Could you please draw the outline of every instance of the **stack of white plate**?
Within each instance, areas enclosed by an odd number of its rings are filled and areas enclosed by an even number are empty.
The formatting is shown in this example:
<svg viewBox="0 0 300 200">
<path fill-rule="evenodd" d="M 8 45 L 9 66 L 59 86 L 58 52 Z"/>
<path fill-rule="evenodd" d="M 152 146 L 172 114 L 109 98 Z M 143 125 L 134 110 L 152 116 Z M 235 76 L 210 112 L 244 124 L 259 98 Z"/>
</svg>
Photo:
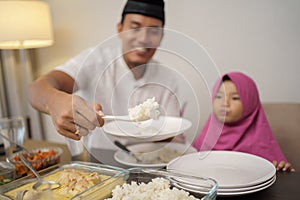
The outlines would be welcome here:
<svg viewBox="0 0 300 200">
<path fill-rule="evenodd" d="M 276 181 L 276 169 L 272 163 L 260 157 L 251 154 L 229 151 L 212 151 L 208 152 L 199 152 L 185 155 L 175 159 L 168 164 L 166 168 L 181 171 L 184 173 L 190 174 L 202 177 L 209 177 L 215 179 L 218 183 L 219 186 L 217 194 L 221 196 L 228 196 L 241 195 L 256 192 L 270 187 Z M 182 184 L 178 184 L 181 188 L 195 192 L 201 193 L 201 188 L 196 188 L 188 184 L 188 180 L 182 180 Z"/>
</svg>

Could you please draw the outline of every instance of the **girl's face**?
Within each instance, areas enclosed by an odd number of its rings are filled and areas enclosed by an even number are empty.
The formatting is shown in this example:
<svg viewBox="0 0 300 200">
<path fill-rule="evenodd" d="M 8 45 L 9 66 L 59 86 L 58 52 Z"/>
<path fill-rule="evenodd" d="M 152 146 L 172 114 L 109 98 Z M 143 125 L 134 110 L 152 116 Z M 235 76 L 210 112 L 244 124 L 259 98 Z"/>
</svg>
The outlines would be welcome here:
<svg viewBox="0 0 300 200">
<path fill-rule="evenodd" d="M 225 123 L 233 123 L 238 121 L 242 118 L 243 108 L 241 100 L 236 88 L 236 87 L 233 82 L 229 80 L 225 80 L 220 86 L 215 98 L 213 102 L 213 111 L 217 119 Z"/>
</svg>

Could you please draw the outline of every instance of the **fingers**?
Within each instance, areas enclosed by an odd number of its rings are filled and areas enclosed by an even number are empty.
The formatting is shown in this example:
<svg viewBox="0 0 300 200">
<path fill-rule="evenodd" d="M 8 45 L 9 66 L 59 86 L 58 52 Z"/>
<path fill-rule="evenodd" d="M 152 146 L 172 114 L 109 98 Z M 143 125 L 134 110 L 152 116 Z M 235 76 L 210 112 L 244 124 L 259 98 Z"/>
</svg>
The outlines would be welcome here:
<svg viewBox="0 0 300 200">
<path fill-rule="evenodd" d="M 92 130 L 95 129 L 96 125 L 87 118 L 79 113 L 77 112 L 75 112 L 74 115 L 74 124 L 75 124 L 83 128 L 88 130 Z"/>
<path fill-rule="evenodd" d="M 295 170 L 292 166 L 291 163 L 287 162 L 286 162 L 283 167 L 282 170 L 283 171 L 291 172 L 295 172 Z"/>
<path fill-rule="evenodd" d="M 79 134 L 75 134 L 77 130 L 76 130 L 75 126 L 73 124 L 74 129 L 73 127 L 71 130 L 68 128 L 57 128 L 57 131 L 62 135 L 69 138 L 76 140 L 80 140 L 81 136 Z"/>
<path fill-rule="evenodd" d="M 89 130 L 85 128 L 80 126 L 80 125 L 75 124 L 75 126 L 76 130 L 74 134 L 81 136 L 87 136 L 89 131 Z"/>
<path fill-rule="evenodd" d="M 104 124 L 104 119 L 102 118 L 104 115 L 103 111 L 102 113 L 102 108 L 99 104 L 95 104 L 94 108 L 97 115 L 97 120 L 101 128 Z"/>
<path fill-rule="evenodd" d="M 104 122 L 102 118 L 101 120 L 101 115 L 103 115 L 101 105 L 88 102 L 77 96 L 74 96 L 73 101 L 73 102 L 74 122 L 79 125 L 89 130 L 93 130 L 96 126 L 103 126 Z M 100 119 L 99 117 L 100 114 Z"/>
<path fill-rule="evenodd" d="M 57 131 L 62 135 L 69 138 L 76 140 L 80 140 L 81 136 L 86 136 L 89 132 L 89 131 L 94 129 L 98 126 L 103 126 L 104 122 L 101 116 L 103 116 L 101 105 L 93 103 L 87 102 L 79 96 L 74 95 L 72 96 L 67 96 L 62 103 L 57 105 L 50 114 L 53 122 Z"/>
<path fill-rule="evenodd" d="M 296 170 L 292 167 L 291 163 L 283 161 L 282 161 L 278 163 L 277 161 L 273 161 L 274 166 L 275 166 L 277 171 L 281 171 L 279 170 L 289 172 L 295 172 Z"/>
<path fill-rule="evenodd" d="M 282 170 L 285 165 L 285 163 L 286 162 L 282 161 L 278 163 L 280 164 L 277 165 L 277 170 Z"/>
<path fill-rule="evenodd" d="M 62 135 L 69 138 L 76 140 L 80 140 L 80 135 L 74 133 L 77 131 L 75 126 L 73 122 L 73 119 L 69 116 L 73 116 L 71 115 L 63 115 L 58 118 L 54 118 L 52 115 L 52 120 L 57 131 Z"/>
</svg>

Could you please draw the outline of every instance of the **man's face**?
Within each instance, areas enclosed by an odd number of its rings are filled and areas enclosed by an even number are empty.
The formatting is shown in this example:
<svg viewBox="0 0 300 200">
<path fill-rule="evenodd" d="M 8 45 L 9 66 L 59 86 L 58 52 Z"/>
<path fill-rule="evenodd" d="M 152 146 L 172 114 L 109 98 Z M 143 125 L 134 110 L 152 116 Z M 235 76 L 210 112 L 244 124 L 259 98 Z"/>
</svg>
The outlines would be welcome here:
<svg viewBox="0 0 300 200">
<path fill-rule="evenodd" d="M 126 14 L 124 18 L 123 24 L 119 23 L 118 26 L 118 32 L 122 41 L 123 46 L 122 48 L 124 56 L 124 59 L 128 66 L 131 68 L 147 63 L 151 59 L 160 43 L 163 36 L 163 32 L 162 27 L 163 25 L 161 20 L 155 18 L 142 15 L 138 14 Z"/>
</svg>

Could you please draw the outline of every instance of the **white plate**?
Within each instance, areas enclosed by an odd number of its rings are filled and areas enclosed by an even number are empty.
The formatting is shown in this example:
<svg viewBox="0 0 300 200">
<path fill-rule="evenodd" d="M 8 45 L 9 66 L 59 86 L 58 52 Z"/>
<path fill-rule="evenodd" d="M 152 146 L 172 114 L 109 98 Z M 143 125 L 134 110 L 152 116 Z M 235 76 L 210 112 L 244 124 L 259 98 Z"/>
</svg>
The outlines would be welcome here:
<svg viewBox="0 0 300 200">
<path fill-rule="evenodd" d="M 160 117 L 156 120 L 152 120 L 148 127 L 139 127 L 136 122 L 113 121 L 105 124 L 103 127 L 104 132 L 121 138 L 125 138 L 130 141 L 141 142 L 146 142 L 163 140 L 180 134 L 189 129 L 192 125 L 190 121 L 184 118 L 170 117 L 164 116 L 166 117 Z"/>
<path fill-rule="evenodd" d="M 274 179 L 267 184 L 262 186 L 263 187 L 257 187 L 259 188 L 252 189 L 241 191 L 224 192 L 219 192 L 218 190 L 217 195 L 222 196 L 228 196 L 243 195 L 252 193 L 260 191 L 265 189 L 271 186 L 276 180 L 276 176 L 275 175 Z"/>
<path fill-rule="evenodd" d="M 257 185 L 254 187 L 248 187 L 242 190 L 222 191 L 219 188 L 217 191 L 217 195 L 220 196 L 232 196 L 248 194 L 260 191 L 265 189 L 271 186 L 276 180 L 276 174 L 275 176 L 266 182 L 262 184 Z M 176 187 L 192 192 L 195 192 L 205 194 L 208 192 L 205 190 L 202 191 L 201 188 L 194 188 L 189 186 L 185 184 L 176 184 Z"/>
<path fill-rule="evenodd" d="M 185 154 L 192 153 L 196 152 L 196 149 L 194 148 L 189 144 L 176 143 L 172 142 L 171 143 L 163 142 L 159 142 L 155 143 L 143 143 L 127 146 L 127 148 L 133 152 L 137 153 L 146 152 L 142 154 L 142 157 L 145 157 L 154 158 L 158 156 L 158 152 L 163 148 L 167 148 L 172 150 L 176 150 L 182 154 Z M 149 163 L 139 163 L 131 156 L 127 153 L 121 150 L 118 150 L 114 155 L 115 160 L 120 163 L 128 166 L 141 167 L 146 167 L 157 168 L 164 167 L 168 164 L 166 163 L 157 163 L 153 164 Z"/>
<path fill-rule="evenodd" d="M 266 181 L 272 178 L 276 173 L 276 169 L 272 163 L 260 157 L 250 154 L 238 152 L 228 151 L 211 151 L 209 152 L 199 152 L 182 156 L 171 161 L 167 166 L 168 169 L 172 169 L 184 171 L 185 173 L 192 174 L 199 176 L 210 177 L 214 179 L 218 182 L 220 189 L 229 188 L 242 188 L 256 185 Z"/>
<path fill-rule="evenodd" d="M 276 179 L 276 175 L 275 174 L 272 178 L 266 181 L 259 184 L 247 187 L 231 188 L 224 188 L 222 189 L 218 188 L 218 193 L 224 194 L 228 193 L 232 194 L 233 193 L 239 193 L 243 192 L 252 191 L 266 186 L 271 184 L 272 182 L 273 184 Z M 189 183 L 184 182 L 182 183 L 178 183 L 177 186 L 183 188 L 187 189 L 187 187 L 189 191 L 200 191 L 204 190 L 200 187 L 196 187 L 192 185 Z"/>
<path fill-rule="evenodd" d="M 234 188 L 228 189 L 230 188 L 222 189 L 218 189 L 218 192 L 223 194 L 230 193 L 238 193 L 251 191 L 256 190 L 262 188 L 266 187 L 264 186 L 269 186 L 274 183 L 276 179 L 276 175 L 275 174 L 272 178 L 267 181 L 261 183 L 256 185 L 242 188 Z"/>
</svg>

